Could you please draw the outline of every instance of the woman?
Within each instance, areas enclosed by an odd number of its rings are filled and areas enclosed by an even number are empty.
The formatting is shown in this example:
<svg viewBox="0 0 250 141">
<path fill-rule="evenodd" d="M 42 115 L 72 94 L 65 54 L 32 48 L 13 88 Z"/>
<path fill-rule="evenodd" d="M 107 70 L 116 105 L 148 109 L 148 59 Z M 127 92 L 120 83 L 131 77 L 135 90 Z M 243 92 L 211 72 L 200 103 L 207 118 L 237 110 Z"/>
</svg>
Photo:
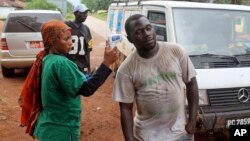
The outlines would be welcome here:
<svg viewBox="0 0 250 141">
<path fill-rule="evenodd" d="M 80 95 L 87 96 L 91 95 L 101 86 L 112 71 L 109 67 L 116 59 L 116 49 L 112 49 L 106 44 L 104 55 L 104 59 L 102 63 L 90 79 L 87 81 L 85 76 L 78 68 L 76 64 L 69 60 L 66 56 L 71 49 L 72 43 L 71 34 L 71 30 L 64 22 L 56 20 L 52 20 L 43 24 L 41 29 L 45 50 L 47 54 L 42 60 L 41 85 L 41 101 L 42 109 L 37 119 L 34 132 L 34 136 L 38 139 L 42 141 L 78 141 L 80 138 L 81 107 Z"/>
</svg>

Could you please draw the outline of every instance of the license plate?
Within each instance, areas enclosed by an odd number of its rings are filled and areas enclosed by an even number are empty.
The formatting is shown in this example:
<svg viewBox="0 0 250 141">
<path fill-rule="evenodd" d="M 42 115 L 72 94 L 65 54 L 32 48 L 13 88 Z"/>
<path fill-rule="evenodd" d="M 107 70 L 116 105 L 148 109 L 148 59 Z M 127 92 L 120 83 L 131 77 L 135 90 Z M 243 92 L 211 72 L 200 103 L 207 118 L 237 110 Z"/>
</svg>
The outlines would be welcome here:
<svg viewBox="0 0 250 141">
<path fill-rule="evenodd" d="M 230 119 L 226 120 L 226 128 L 229 128 L 231 124 L 232 125 L 250 125 L 250 118 L 237 118 L 235 119 Z"/>
<path fill-rule="evenodd" d="M 30 43 L 29 47 L 32 48 L 43 48 L 43 42 L 39 41 L 31 41 L 28 43 Z"/>
</svg>

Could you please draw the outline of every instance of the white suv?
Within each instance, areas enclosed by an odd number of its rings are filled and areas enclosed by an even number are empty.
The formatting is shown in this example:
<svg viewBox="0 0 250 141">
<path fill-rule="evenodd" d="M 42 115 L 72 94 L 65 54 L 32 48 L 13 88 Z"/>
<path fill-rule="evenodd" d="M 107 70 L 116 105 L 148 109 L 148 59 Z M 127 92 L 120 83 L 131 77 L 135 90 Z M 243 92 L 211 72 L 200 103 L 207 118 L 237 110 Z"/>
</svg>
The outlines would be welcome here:
<svg viewBox="0 0 250 141">
<path fill-rule="evenodd" d="M 43 23 L 49 20 L 54 19 L 58 19 L 63 21 L 63 17 L 59 11 L 43 10 L 16 10 L 18 11 L 13 11 L 9 13 L 2 31 L 1 40 L 0 60 L 2 72 L 3 76 L 10 77 L 14 75 L 15 69 L 22 68 L 30 68 L 35 59 L 36 55 L 39 51 L 43 49 L 42 37 L 40 32 L 40 28 Z"/>
</svg>

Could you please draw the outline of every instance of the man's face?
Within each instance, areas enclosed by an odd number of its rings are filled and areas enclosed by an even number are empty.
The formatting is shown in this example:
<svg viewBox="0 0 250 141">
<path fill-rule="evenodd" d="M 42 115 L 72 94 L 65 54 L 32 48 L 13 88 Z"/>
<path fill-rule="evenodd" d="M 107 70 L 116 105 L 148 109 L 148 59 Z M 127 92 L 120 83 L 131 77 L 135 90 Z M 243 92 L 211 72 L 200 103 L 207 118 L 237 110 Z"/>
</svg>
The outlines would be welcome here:
<svg viewBox="0 0 250 141">
<path fill-rule="evenodd" d="M 135 20 L 130 22 L 130 36 L 129 38 L 130 40 L 135 46 L 138 50 L 150 51 L 152 49 L 156 46 L 156 35 L 154 30 L 151 24 L 147 18 L 143 17 L 139 18 L 141 19 Z"/>
<path fill-rule="evenodd" d="M 88 15 L 88 11 L 83 12 L 79 12 L 79 10 L 76 14 L 76 20 L 80 22 L 85 22 L 86 19 Z"/>
</svg>

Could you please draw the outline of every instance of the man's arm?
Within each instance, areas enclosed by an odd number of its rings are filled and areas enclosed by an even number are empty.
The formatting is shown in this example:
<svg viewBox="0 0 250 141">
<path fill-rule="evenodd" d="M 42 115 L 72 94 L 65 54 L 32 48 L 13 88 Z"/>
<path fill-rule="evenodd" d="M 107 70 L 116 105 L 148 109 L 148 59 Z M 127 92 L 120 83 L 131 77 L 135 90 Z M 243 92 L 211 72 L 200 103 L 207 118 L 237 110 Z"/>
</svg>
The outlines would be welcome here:
<svg viewBox="0 0 250 141">
<path fill-rule="evenodd" d="M 192 134 L 194 134 L 196 125 L 197 118 L 198 102 L 198 87 L 196 77 L 192 78 L 190 82 L 186 83 L 187 94 L 188 106 L 189 114 L 189 118 L 187 123 L 186 128 L 187 133 Z"/>
<path fill-rule="evenodd" d="M 122 128 L 124 137 L 125 139 L 125 141 L 135 141 L 133 134 L 133 103 L 121 103 L 120 101 L 119 106 L 120 104 L 120 110 L 121 118 L 120 116 L 121 124 Z"/>
</svg>

